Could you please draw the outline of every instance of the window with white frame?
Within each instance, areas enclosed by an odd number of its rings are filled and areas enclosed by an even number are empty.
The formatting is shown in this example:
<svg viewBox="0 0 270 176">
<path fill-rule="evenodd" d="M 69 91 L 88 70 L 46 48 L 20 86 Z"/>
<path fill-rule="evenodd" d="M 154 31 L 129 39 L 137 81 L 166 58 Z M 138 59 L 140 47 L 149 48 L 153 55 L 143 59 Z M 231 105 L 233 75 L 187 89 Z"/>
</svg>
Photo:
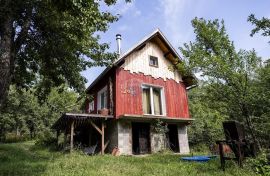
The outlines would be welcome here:
<svg viewBox="0 0 270 176">
<path fill-rule="evenodd" d="M 101 109 L 107 108 L 107 86 L 106 86 L 98 92 L 98 110 Z"/>
<path fill-rule="evenodd" d="M 142 85 L 143 106 L 143 112 L 144 114 L 159 115 L 166 115 L 165 102 L 164 92 L 162 87 L 160 87 L 149 85 Z"/>
<path fill-rule="evenodd" d="M 94 101 L 91 101 L 89 104 L 89 112 L 95 111 L 94 110 Z"/>
</svg>

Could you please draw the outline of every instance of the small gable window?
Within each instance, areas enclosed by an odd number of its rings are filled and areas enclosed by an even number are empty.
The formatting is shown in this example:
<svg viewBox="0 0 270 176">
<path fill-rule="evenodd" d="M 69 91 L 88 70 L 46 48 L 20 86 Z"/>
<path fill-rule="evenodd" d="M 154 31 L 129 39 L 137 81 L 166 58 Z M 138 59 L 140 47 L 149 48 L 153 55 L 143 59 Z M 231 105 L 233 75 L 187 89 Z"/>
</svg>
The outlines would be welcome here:
<svg viewBox="0 0 270 176">
<path fill-rule="evenodd" d="M 154 67 L 158 67 L 158 57 L 152 56 L 150 54 L 149 59 L 149 65 Z"/>
</svg>

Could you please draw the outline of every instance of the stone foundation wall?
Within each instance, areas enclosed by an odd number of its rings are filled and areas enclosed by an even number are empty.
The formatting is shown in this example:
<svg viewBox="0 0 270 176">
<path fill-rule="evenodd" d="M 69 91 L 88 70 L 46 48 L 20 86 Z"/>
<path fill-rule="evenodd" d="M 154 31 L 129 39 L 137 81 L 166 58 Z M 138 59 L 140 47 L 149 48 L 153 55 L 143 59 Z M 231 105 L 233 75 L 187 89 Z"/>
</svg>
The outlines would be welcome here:
<svg viewBox="0 0 270 176">
<path fill-rule="evenodd" d="M 178 125 L 178 135 L 179 145 L 180 153 L 183 154 L 188 154 L 190 152 L 189 147 L 188 139 L 187 130 L 187 126 L 185 125 Z"/>
<path fill-rule="evenodd" d="M 156 153 L 165 149 L 165 141 L 166 139 L 164 134 L 162 134 L 158 133 L 153 130 L 153 126 L 151 125 L 150 137 L 151 149 L 151 153 Z"/>
<path fill-rule="evenodd" d="M 132 155 L 132 129 L 131 122 L 129 121 L 123 121 L 119 120 L 118 123 L 118 146 L 121 155 Z"/>
</svg>

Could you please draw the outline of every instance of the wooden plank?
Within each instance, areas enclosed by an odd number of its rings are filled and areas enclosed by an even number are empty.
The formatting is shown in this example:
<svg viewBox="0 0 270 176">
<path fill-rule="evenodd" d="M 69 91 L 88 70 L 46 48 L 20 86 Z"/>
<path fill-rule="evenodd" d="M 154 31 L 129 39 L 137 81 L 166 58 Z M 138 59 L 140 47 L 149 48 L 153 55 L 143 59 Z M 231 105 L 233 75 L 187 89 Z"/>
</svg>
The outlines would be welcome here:
<svg viewBox="0 0 270 176">
<path fill-rule="evenodd" d="M 74 146 L 73 147 L 74 143 L 73 145 L 74 133 L 74 121 L 72 121 L 71 124 L 70 139 L 70 151 L 72 151 Z"/>
<path fill-rule="evenodd" d="M 188 103 L 186 91 L 184 83 L 178 83 L 171 79 L 167 79 L 166 81 L 161 78 L 156 79 L 149 75 L 145 75 L 142 73 L 130 73 L 130 71 L 122 69 L 123 68 L 118 68 L 116 72 L 116 94 L 115 98 L 116 100 L 115 105 L 116 109 L 115 113 L 117 118 L 121 117 L 121 115 L 126 114 L 143 115 L 142 101 L 142 97 L 141 84 L 150 84 L 159 86 L 164 88 L 165 99 L 166 109 L 166 116 L 170 118 L 177 117 L 189 118 Z M 122 90 L 123 88 L 128 90 L 130 88 L 135 91 L 135 96 Z"/>
<path fill-rule="evenodd" d="M 90 121 L 91 125 L 102 135 L 102 130 L 100 130 L 100 129 L 91 119 Z"/>
<path fill-rule="evenodd" d="M 101 133 L 102 131 L 101 136 L 101 153 L 103 156 L 105 148 L 104 145 L 104 123 L 102 120 L 102 125 L 101 130 L 102 128 Z"/>
<path fill-rule="evenodd" d="M 104 149 L 105 151 L 107 147 L 110 141 L 111 140 L 107 140 L 104 147 Z"/>
<path fill-rule="evenodd" d="M 56 134 L 57 142 L 57 146 L 59 143 L 59 139 L 60 131 L 58 130 L 56 130 Z"/>
</svg>

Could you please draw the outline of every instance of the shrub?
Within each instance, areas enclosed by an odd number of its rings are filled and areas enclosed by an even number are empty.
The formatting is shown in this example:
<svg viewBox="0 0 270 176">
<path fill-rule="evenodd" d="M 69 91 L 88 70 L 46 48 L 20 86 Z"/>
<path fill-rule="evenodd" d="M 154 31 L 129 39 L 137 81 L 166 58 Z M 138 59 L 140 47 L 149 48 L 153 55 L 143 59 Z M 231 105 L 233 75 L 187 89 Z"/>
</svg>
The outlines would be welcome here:
<svg viewBox="0 0 270 176">
<path fill-rule="evenodd" d="M 209 146 L 207 144 L 199 143 L 200 144 L 192 145 L 191 146 L 191 152 L 200 153 L 210 153 Z"/>
<path fill-rule="evenodd" d="M 258 174 L 262 176 L 270 176 L 270 165 L 269 161 L 270 162 L 267 158 L 267 156 L 266 152 L 262 152 L 258 157 L 249 159 L 247 160 L 247 164 Z"/>
<path fill-rule="evenodd" d="M 57 143 L 57 140 L 52 131 L 47 129 L 47 130 L 44 131 L 38 134 L 38 138 L 36 142 L 36 145 L 49 146 L 55 145 L 56 147 Z"/>
</svg>

